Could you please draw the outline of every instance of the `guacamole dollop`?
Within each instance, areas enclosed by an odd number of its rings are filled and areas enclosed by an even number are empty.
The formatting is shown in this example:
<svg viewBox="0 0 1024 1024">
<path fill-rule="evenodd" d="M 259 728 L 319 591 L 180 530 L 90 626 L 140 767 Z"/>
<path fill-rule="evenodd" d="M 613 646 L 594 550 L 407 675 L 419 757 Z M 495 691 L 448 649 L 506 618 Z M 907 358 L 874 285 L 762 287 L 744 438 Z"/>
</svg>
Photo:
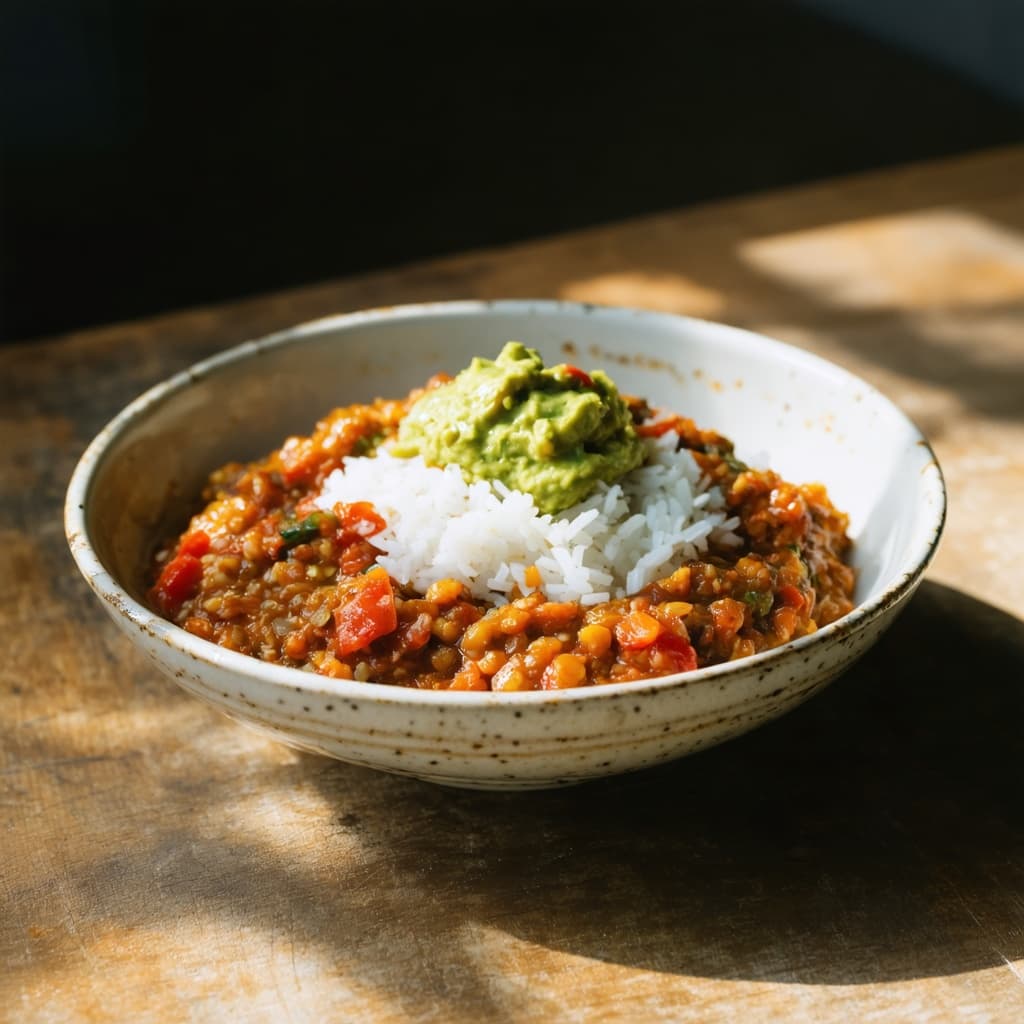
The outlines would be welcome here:
<svg viewBox="0 0 1024 1024">
<path fill-rule="evenodd" d="M 643 462 L 645 450 L 635 430 L 630 412 L 612 380 L 601 370 L 588 374 L 563 363 L 546 369 L 538 353 L 515 341 L 508 342 L 494 361 L 478 357 L 451 381 L 424 394 L 411 408 L 401 424 L 393 454 L 405 457 L 421 455 L 428 464 L 439 466 L 458 464 L 467 480 L 498 480 L 510 488 L 529 493 L 542 513 L 557 513 L 586 498 L 600 480 L 610 484 Z"/>
</svg>

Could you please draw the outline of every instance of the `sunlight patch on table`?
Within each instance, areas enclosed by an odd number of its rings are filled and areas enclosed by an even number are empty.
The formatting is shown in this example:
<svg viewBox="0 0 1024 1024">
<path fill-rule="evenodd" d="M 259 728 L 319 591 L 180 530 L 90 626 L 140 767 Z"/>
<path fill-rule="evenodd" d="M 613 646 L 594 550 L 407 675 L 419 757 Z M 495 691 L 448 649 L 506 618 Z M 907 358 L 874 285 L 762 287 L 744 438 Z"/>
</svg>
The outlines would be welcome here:
<svg viewBox="0 0 1024 1024">
<path fill-rule="evenodd" d="M 28 1018 L 43 1021 L 99 1020 L 164 1021 L 187 1019 L 226 1020 L 279 1020 L 296 1024 L 324 1019 L 309 998 L 331 966 L 330 959 L 304 944 L 296 945 L 285 930 L 271 934 L 190 913 L 157 929 L 117 925 L 93 930 L 81 954 L 88 955 L 96 983 L 83 986 L 81 966 L 73 956 L 65 956 L 61 966 L 48 959 L 38 972 L 21 973 L 21 1006 Z M 345 1004 L 356 995 L 354 989 L 335 979 L 331 1002 Z M 225 950 L 245 950 L 244 955 L 226 957 Z"/>
<path fill-rule="evenodd" d="M 931 307 L 986 306 L 1024 299 L 1024 234 L 972 213 L 954 208 L 938 208 L 832 224 L 802 231 L 753 239 L 739 245 L 739 259 L 760 273 L 833 307 L 861 310 L 911 310 Z"/>
</svg>

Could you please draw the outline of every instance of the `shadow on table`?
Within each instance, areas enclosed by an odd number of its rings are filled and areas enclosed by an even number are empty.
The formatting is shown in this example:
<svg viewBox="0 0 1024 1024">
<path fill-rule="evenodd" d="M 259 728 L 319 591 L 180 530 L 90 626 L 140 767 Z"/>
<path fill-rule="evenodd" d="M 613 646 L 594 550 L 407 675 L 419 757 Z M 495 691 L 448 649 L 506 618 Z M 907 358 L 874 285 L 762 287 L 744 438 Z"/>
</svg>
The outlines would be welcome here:
<svg viewBox="0 0 1024 1024">
<path fill-rule="evenodd" d="M 926 582 L 894 627 L 854 670 L 788 717 L 718 748 L 659 769 L 564 790 L 511 794 L 451 790 L 306 755 L 244 758 L 218 750 L 238 740 L 234 726 L 215 716 L 187 720 L 204 732 L 193 749 L 211 751 L 196 772 L 171 757 L 153 765 L 133 751 L 130 770 L 103 756 L 75 758 L 64 747 L 34 750 L 40 772 L 69 773 L 64 789 L 76 812 L 110 819 L 110 804 L 138 803 L 138 834 L 119 851 L 68 863 L 43 857 L 37 881 L 13 894 L 14 918 L 0 917 L 0 944 L 10 939 L 9 986 L 57 977 L 80 946 L 111 972 L 135 949 L 133 937 L 166 922 L 216 922 L 270 939 L 269 971 L 281 999 L 305 1000 L 295 958 L 327 979 L 337 975 L 416 1019 L 512 1021 L 556 990 L 604 999 L 611 981 L 585 973 L 601 962 L 680 976 L 834 985 L 895 981 L 996 967 L 1024 956 L 1024 802 L 1020 798 L 1024 743 L 1024 622 L 951 588 Z M 127 998 L 147 998 L 146 979 L 170 968 L 159 958 L 131 977 Z M 192 708 L 191 699 L 170 689 L 151 698 L 163 708 Z M 67 908 L 75 908 L 75 943 L 68 947 Z M 549 980 L 535 992 L 530 980 L 538 970 Z M 545 959 L 549 950 L 573 955 L 567 962 Z"/>
<path fill-rule="evenodd" d="M 453 791 L 392 778 L 375 788 L 377 799 L 394 801 L 394 824 L 379 813 L 363 816 L 351 802 L 351 768 L 308 758 L 322 793 L 345 811 L 338 823 L 358 833 L 406 899 L 435 909 L 450 933 L 444 944 L 466 940 L 465 927 L 493 928 L 533 945 L 636 968 L 689 975 L 807 983 L 850 984 L 949 974 L 996 966 L 1024 955 L 1024 803 L 1021 799 L 1024 729 L 1024 622 L 948 587 L 926 582 L 899 621 L 860 665 L 830 689 L 782 721 L 720 748 L 657 770 L 568 790 L 514 795 Z M 415 828 L 427 829 L 412 842 L 400 840 Z"/>
</svg>

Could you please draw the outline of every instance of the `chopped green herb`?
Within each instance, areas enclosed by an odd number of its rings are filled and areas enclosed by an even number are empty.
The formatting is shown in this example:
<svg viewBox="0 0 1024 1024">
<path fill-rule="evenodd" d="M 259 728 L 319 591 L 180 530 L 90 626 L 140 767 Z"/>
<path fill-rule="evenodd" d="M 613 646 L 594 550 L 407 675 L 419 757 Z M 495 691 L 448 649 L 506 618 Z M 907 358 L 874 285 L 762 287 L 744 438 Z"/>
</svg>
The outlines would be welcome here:
<svg viewBox="0 0 1024 1024">
<path fill-rule="evenodd" d="M 336 523 L 335 517 L 328 512 L 314 512 L 298 523 L 291 521 L 279 530 L 286 549 L 297 545 L 310 542 L 321 536 L 321 524 L 328 523 L 333 527 Z"/>
<path fill-rule="evenodd" d="M 358 456 L 365 456 L 373 452 L 383 438 L 383 434 L 380 433 L 362 437 L 355 443 L 351 454 Z"/>
<path fill-rule="evenodd" d="M 769 591 L 756 591 L 752 590 L 746 592 L 743 596 L 743 601 L 750 606 L 756 615 L 763 616 L 767 615 L 771 611 L 774 600 L 774 595 Z"/>
<path fill-rule="evenodd" d="M 722 454 L 723 460 L 733 472 L 738 474 L 746 471 L 750 468 L 730 451 Z"/>
<path fill-rule="evenodd" d="M 738 474 L 749 470 L 749 466 L 736 457 L 731 445 L 720 444 L 722 445 L 707 445 L 704 450 L 709 454 L 718 455 L 722 460 L 730 469 L 734 473 Z"/>
</svg>

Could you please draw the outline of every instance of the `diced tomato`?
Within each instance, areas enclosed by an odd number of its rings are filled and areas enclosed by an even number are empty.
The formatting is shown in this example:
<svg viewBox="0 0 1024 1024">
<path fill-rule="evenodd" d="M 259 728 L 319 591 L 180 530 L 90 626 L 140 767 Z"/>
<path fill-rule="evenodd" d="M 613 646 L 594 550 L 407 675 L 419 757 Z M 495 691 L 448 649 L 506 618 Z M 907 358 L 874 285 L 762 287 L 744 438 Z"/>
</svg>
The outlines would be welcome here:
<svg viewBox="0 0 1024 1024">
<path fill-rule="evenodd" d="M 586 373 L 577 367 L 570 365 L 566 365 L 565 368 L 566 373 L 584 387 L 594 387 L 593 379 Z"/>
<path fill-rule="evenodd" d="M 334 506 L 334 512 L 339 524 L 337 535 L 337 543 L 343 548 L 339 563 L 340 567 L 345 575 L 354 575 L 362 572 L 374 563 L 380 551 L 366 539 L 375 535 L 385 528 L 387 522 L 377 513 L 371 502 L 357 502 L 353 503 L 339 503 Z"/>
<path fill-rule="evenodd" d="M 193 554 L 185 552 L 177 555 L 163 567 L 153 591 L 160 606 L 167 614 L 175 615 L 186 600 L 194 594 L 202 577 L 203 568 L 200 559 Z"/>
<path fill-rule="evenodd" d="M 780 587 L 777 592 L 779 598 L 784 606 L 799 612 L 804 608 L 806 602 L 804 597 L 795 586 L 787 584 Z"/>
<path fill-rule="evenodd" d="M 658 637 L 651 649 L 651 661 L 659 670 L 669 672 L 683 672 L 692 671 L 697 668 L 697 655 L 695 649 L 686 638 L 673 633 L 665 632 Z"/>
<path fill-rule="evenodd" d="M 621 619 L 614 627 L 614 633 L 620 647 L 627 650 L 639 650 L 651 646 L 657 639 L 662 632 L 664 628 L 660 622 L 652 616 L 642 611 L 632 611 Z"/>
<path fill-rule="evenodd" d="M 358 538 L 367 538 L 375 535 L 385 528 L 386 522 L 376 511 L 372 503 L 368 502 L 356 502 L 351 504 L 341 503 L 335 506 L 335 512 L 343 528 L 342 543 L 349 543 Z"/>
<path fill-rule="evenodd" d="M 178 554 L 187 554 L 199 557 L 207 553 L 210 549 L 210 539 L 207 533 L 202 530 L 195 530 L 186 534 L 183 538 L 178 550 Z"/>
<path fill-rule="evenodd" d="M 387 572 L 383 568 L 377 567 L 352 581 L 341 602 L 334 611 L 335 632 L 334 643 L 335 652 L 342 656 L 361 650 L 380 637 L 392 632 L 397 626 L 397 613 L 393 589 Z"/>
</svg>

